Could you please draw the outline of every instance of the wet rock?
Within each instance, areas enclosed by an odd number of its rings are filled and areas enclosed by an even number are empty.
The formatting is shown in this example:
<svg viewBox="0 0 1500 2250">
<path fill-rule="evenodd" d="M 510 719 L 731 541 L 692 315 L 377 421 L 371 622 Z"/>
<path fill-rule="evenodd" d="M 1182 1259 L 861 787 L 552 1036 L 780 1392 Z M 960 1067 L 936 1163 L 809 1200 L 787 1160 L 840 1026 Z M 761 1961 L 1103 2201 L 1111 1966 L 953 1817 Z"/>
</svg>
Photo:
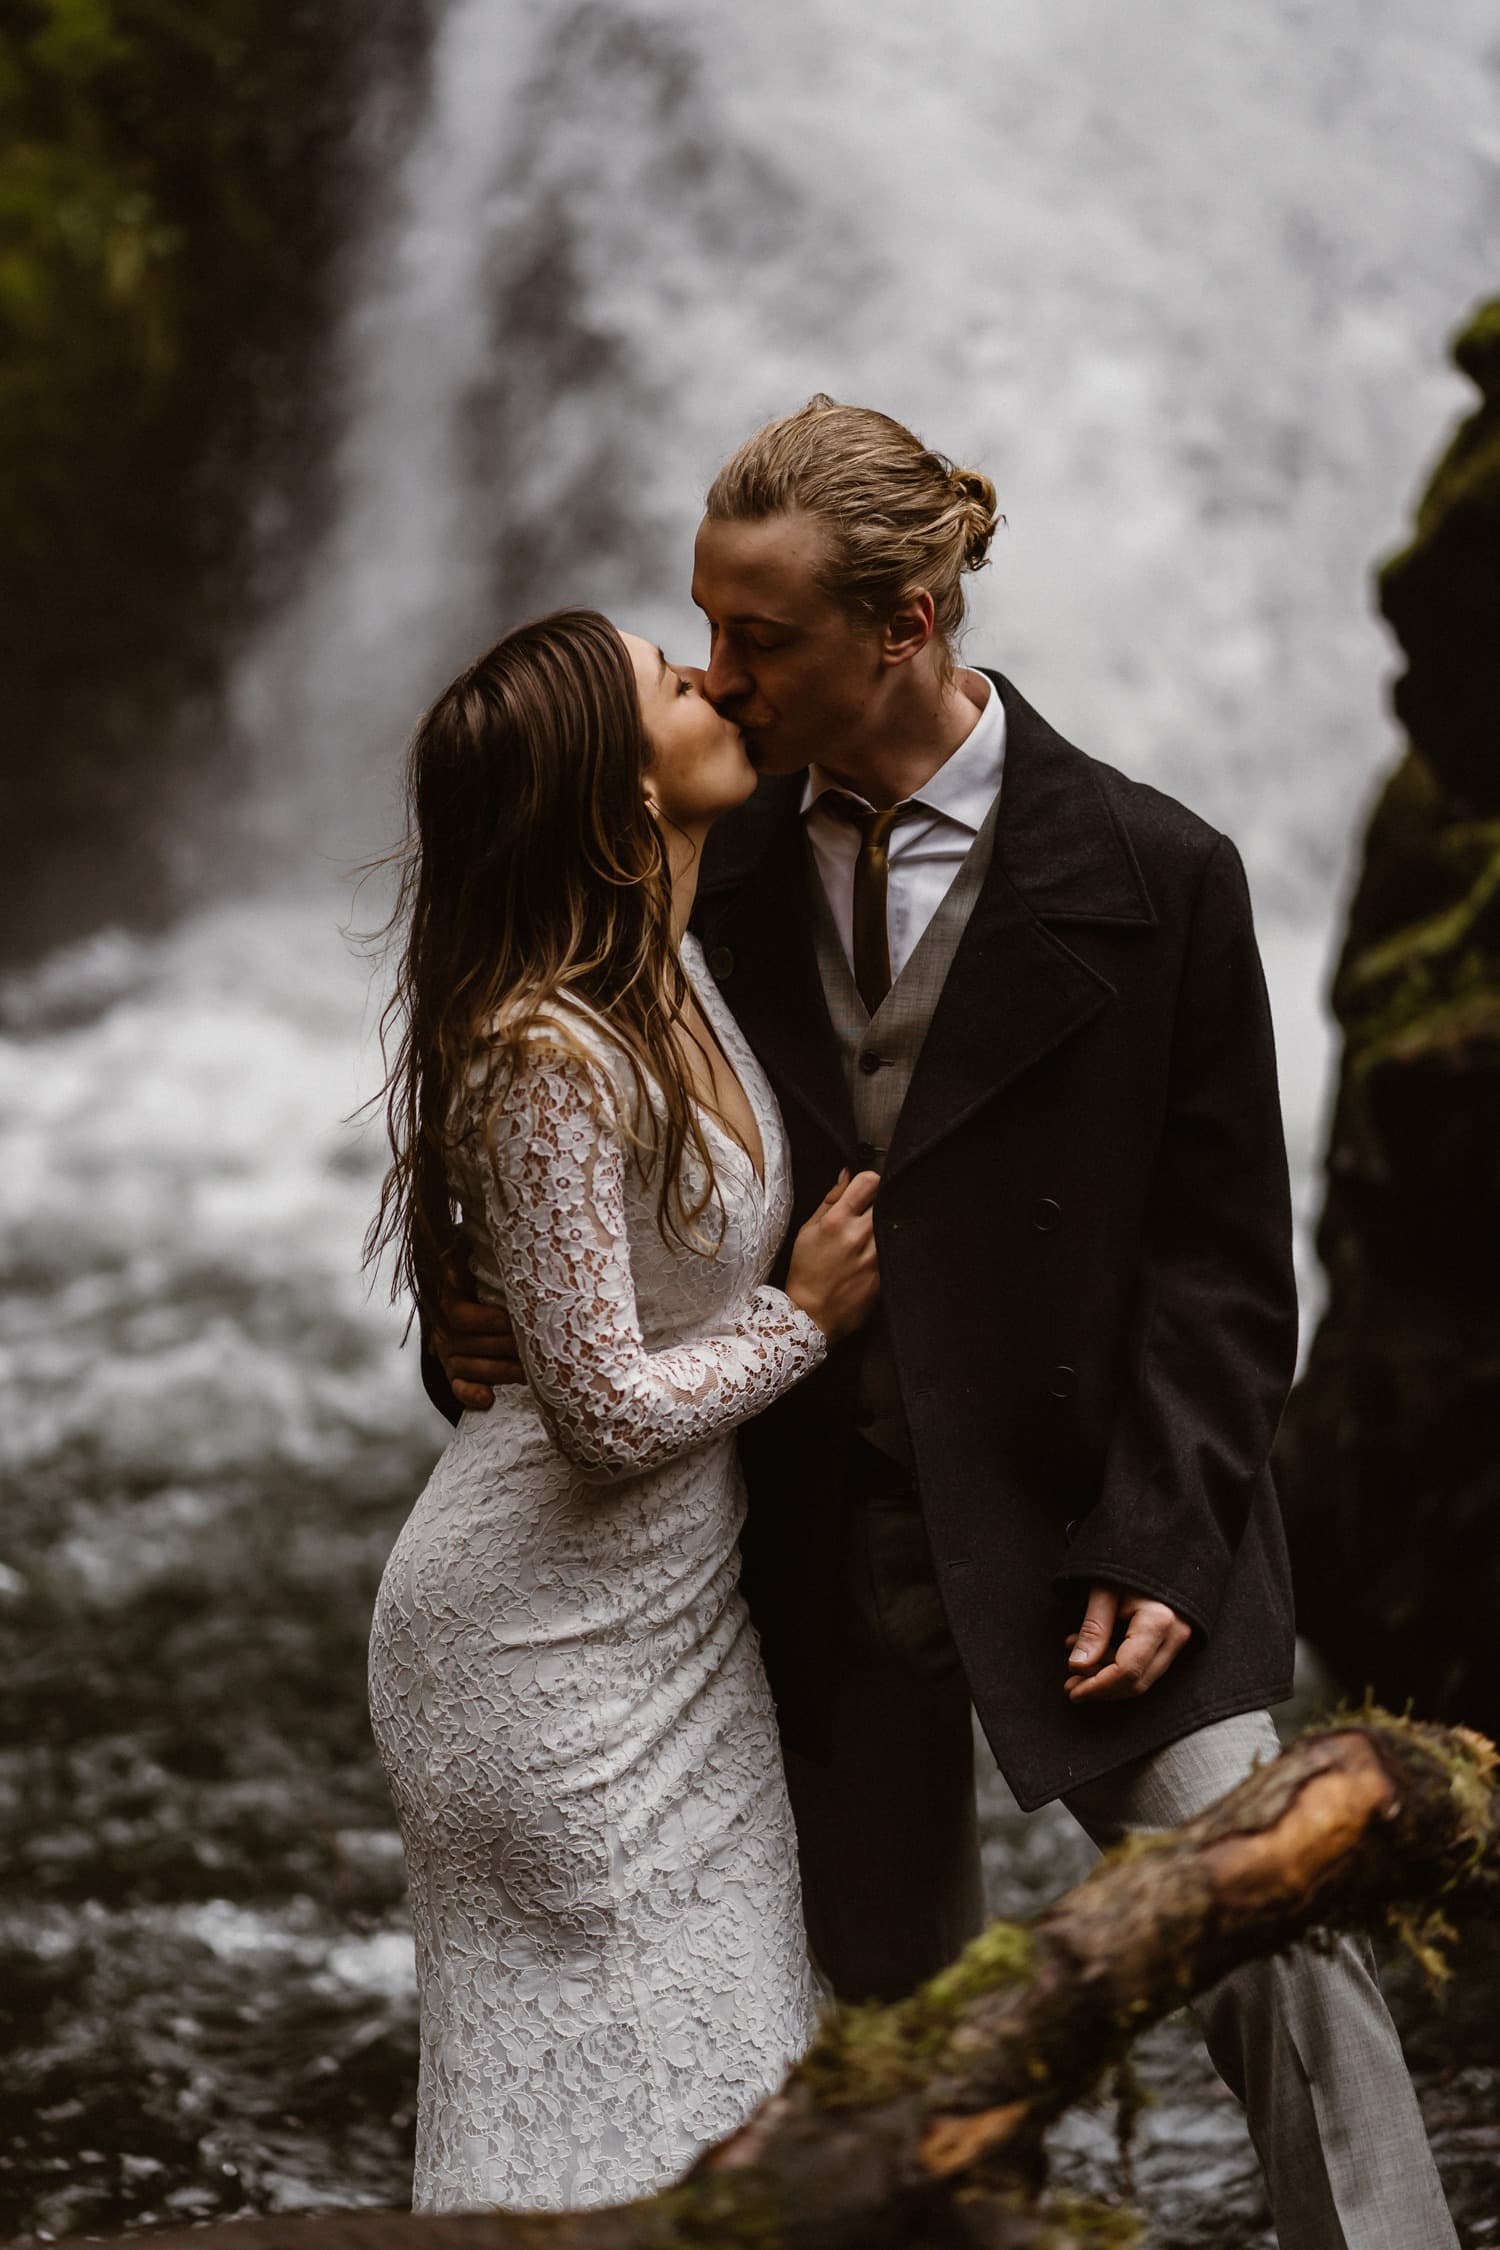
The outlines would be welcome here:
<svg viewBox="0 0 1500 2250">
<path fill-rule="evenodd" d="M 1479 310 L 1454 343 L 1454 359 L 1481 391 L 1482 404 L 1464 423 L 1441 461 L 1419 508 L 1413 539 L 1380 572 L 1380 604 L 1408 658 L 1408 670 L 1395 688 L 1395 709 L 1411 739 L 1446 789 L 1475 809 L 1500 812 L 1500 478 L 1500 303 L 1499 298 Z"/>
<path fill-rule="evenodd" d="M 1489 1654 L 1500 1600 L 1500 929 L 1500 299 L 1459 337 L 1454 356 L 1481 388 L 1482 402 L 1448 450 L 1419 509 L 1414 540 L 1381 573 L 1381 601 L 1409 660 L 1395 700 L 1412 742 L 1375 806 L 1333 998 L 1345 1040 L 1319 1241 L 1330 1293 L 1303 1381 L 1291 1401 L 1277 1451 L 1304 1630 L 1351 1689 L 1493 1731 L 1500 1723 L 1500 1683 Z"/>
</svg>

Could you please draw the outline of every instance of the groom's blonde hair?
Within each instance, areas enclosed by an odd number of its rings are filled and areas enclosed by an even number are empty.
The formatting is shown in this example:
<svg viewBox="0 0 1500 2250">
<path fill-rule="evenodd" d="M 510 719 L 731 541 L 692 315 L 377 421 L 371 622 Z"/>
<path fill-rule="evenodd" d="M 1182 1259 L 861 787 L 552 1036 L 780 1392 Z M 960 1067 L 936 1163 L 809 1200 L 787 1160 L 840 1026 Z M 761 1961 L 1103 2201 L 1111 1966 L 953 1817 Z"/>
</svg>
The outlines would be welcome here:
<svg viewBox="0 0 1500 2250">
<path fill-rule="evenodd" d="M 820 581 L 829 594 L 857 616 L 882 620 L 916 587 L 926 587 L 935 605 L 937 637 L 947 662 L 964 619 L 963 576 L 984 566 L 998 517 L 994 484 L 981 471 L 959 468 L 890 416 L 817 394 L 799 411 L 763 426 L 748 438 L 718 472 L 707 494 L 706 513 L 714 521 L 752 521 L 792 512 L 805 513 L 827 526 L 831 552 Z"/>
</svg>

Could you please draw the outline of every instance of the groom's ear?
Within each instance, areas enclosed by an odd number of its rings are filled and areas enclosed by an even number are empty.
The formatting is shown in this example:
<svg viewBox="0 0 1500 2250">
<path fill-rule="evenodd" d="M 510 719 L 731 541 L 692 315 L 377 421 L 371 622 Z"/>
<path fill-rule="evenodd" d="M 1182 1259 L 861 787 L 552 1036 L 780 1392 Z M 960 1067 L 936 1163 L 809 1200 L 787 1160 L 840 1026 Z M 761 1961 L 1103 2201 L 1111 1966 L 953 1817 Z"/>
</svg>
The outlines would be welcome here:
<svg viewBox="0 0 1500 2250">
<path fill-rule="evenodd" d="M 910 661 L 927 646 L 933 635 L 936 615 L 933 598 L 925 587 L 915 587 L 904 593 L 886 619 L 881 631 L 882 655 L 887 663 L 893 665 Z"/>
</svg>

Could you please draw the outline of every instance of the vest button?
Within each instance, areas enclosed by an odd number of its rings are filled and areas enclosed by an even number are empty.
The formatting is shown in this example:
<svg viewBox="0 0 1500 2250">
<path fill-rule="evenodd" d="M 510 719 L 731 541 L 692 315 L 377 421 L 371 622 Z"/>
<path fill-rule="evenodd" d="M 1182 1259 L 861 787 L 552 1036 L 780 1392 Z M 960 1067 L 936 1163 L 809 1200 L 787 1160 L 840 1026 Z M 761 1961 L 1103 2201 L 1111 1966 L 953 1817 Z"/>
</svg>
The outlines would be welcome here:
<svg viewBox="0 0 1500 2250">
<path fill-rule="evenodd" d="M 717 981 L 721 981 L 732 975 L 734 967 L 734 954 L 727 946 L 718 945 L 710 949 L 706 956 L 706 966 Z"/>
<path fill-rule="evenodd" d="M 1032 1224 L 1036 1231 L 1045 1232 L 1053 1231 L 1059 1223 L 1062 1215 L 1060 1203 L 1050 1197 L 1044 1197 L 1035 1206 L 1032 1216 Z"/>
<path fill-rule="evenodd" d="M 1057 1400 L 1070 1400 L 1077 1392 L 1077 1371 L 1069 1365 L 1059 1365 L 1052 1370 L 1049 1386 L 1050 1395 Z"/>
<path fill-rule="evenodd" d="M 858 1066 L 861 1072 L 867 1075 L 873 1075 L 886 1065 L 886 1057 L 876 1053 L 866 1051 L 860 1054 Z"/>
</svg>

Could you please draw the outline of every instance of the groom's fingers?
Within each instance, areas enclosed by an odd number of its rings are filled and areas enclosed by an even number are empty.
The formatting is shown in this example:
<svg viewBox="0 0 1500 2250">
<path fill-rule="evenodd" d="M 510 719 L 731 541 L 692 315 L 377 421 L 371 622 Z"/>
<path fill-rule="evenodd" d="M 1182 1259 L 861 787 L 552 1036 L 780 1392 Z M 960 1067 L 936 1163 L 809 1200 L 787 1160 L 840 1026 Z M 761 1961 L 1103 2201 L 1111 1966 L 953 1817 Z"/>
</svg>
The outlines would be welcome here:
<svg viewBox="0 0 1500 2250">
<path fill-rule="evenodd" d="M 494 1390 L 486 1385 L 480 1385 L 458 1380 L 450 1380 L 450 1385 L 455 1401 L 462 1409 L 470 1411 L 488 1411 L 494 1404 Z"/>
<path fill-rule="evenodd" d="M 513 1381 L 520 1366 L 518 1353 L 512 1352 L 508 1357 L 492 1356 L 466 1351 L 461 1354 L 443 1359 L 444 1370 L 451 1382 L 461 1381 L 487 1386 Z"/>
<path fill-rule="evenodd" d="M 1067 1662 L 1070 1678 L 1067 1684 L 1070 1688 L 1076 1684 L 1078 1678 L 1100 1664 L 1108 1656 L 1117 1616 L 1119 1597 L 1113 1587 L 1095 1586 L 1091 1590 L 1085 1612 L 1077 1634 L 1071 1637 Z"/>
<path fill-rule="evenodd" d="M 513 1336 L 503 1308 L 481 1303 L 471 1298 L 445 1298 L 440 1305 L 439 1334 L 468 1348 L 476 1348 L 481 1338 L 487 1343 L 508 1343 Z"/>
<path fill-rule="evenodd" d="M 1121 1608 L 1126 1630 L 1110 1661 L 1086 1677 L 1069 1679 L 1065 1691 L 1071 1701 L 1119 1701 L 1143 1695 L 1159 1680 L 1191 1638 L 1191 1627 L 1166 1604 L 1133 1596 Z"/>
<path fill-rule="evenodd" d="M 519 1363 L 519 1352 L 514 1336 L 508 1331 L 483 1334 L 469 1333 L 459 1334 L 444 1328 L 434 1331 L 431 1339 L 432 1347 L 449 1375 L 457 1373 L 483 1381 L 489 1381 Z"/>
</svg>

